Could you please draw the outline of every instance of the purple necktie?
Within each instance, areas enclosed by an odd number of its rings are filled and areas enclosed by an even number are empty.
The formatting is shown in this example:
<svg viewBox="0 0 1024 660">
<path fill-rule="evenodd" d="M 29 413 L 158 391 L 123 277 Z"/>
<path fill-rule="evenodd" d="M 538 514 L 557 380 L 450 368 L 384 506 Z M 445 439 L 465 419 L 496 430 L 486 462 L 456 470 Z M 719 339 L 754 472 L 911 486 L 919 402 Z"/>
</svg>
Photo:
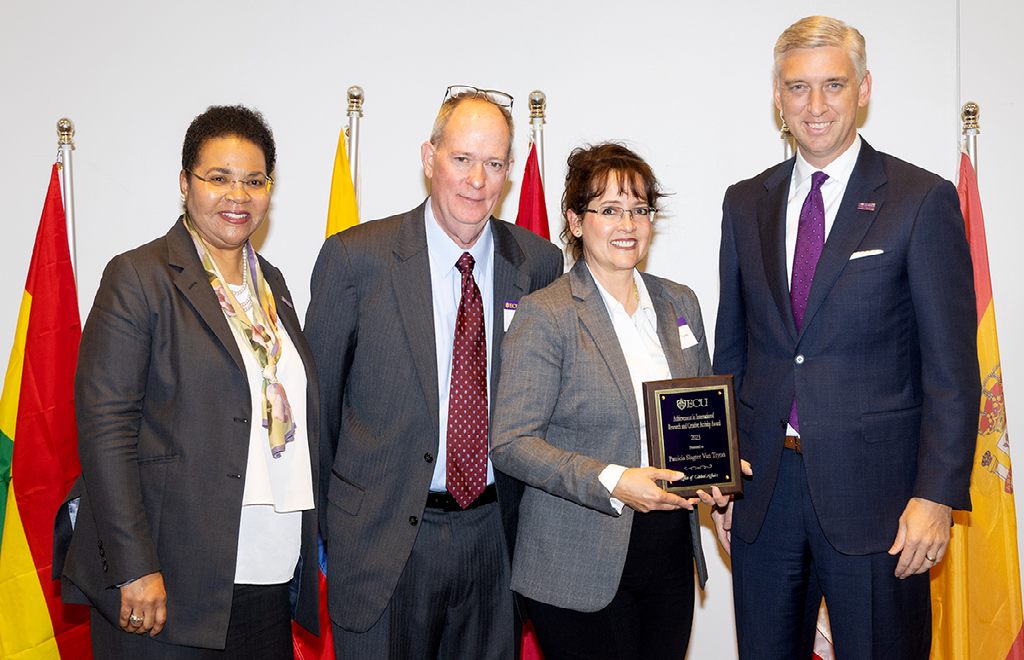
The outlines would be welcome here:
<svg viewBox="0 0 1024 660">
<path fill-rule="evenodd" d="M 471 273 L 475 262 L 470 252 L 464 252 L 456 265 L 462 276 L 461 297 L 454 336 L 447 433 L 446 484 L 448 490 L 464 510 L 485 490 L 487 472 L 488 418 L 486 338 L 481 295 Z"/>
<path fill-rule="evenodd" d="M 821 171 L 817 171 L 812 174 L 811 189 L 805 199 L 799 217 L 791 285 L 791 302 L 797 331 L 800 332 L 817 263 L 822 251 L 824 242 L 824 203 L 820 188 L 829 176 Z M 799 434 L 799 429 L 795 397 L 788 420 L 790 424 Z"/>
</svg>

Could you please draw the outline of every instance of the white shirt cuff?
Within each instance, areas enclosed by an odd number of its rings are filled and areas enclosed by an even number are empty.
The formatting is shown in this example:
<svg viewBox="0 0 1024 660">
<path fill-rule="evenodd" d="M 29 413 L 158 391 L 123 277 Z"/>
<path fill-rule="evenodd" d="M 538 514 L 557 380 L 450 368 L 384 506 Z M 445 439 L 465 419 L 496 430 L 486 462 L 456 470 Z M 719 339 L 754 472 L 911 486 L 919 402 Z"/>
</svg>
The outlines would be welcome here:
<svg viewBox="0 0 1024 660">
<path fill-rule="evenodd" d="M 610 495 L 613 491 L 622 475 L 627 468 L 619 465 L 609 464 L 599 475 L 599 481 L 606 489 Z M 610 497 L 610 503 L 617 513 L 621 514 L 624 506 L 623 502 L 613 497 Z"/>
</svg>

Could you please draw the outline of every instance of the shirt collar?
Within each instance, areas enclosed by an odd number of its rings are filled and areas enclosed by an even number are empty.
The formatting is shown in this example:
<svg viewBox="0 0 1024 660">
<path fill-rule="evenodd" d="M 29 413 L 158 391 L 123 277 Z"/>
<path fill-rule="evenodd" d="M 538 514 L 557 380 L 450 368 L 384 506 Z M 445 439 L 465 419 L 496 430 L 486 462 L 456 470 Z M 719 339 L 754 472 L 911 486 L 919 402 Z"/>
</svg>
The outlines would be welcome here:
<svg viewBox="0 0 1024 660">
<path fill-rule="evenodd" d="M 443 277 L 448 277 L 457 272 L 456 263 L 464 252 L 469 252 L 475 259 L 474 273 L 484 273 L 489 272 L 490 264 L 493 258 L 493 235 L 490 222 L 488 221 L 475 244 L 467 250 L 460 247 L 454 241 L 440 226 L 432 212 L 431 199 L 428 198 L 424 212 L 427 245 L 431 263 L 436 275 Z M 475 275 L 476 280 L 480 278 Z"/>
<path fill-rule="evenodd" d="M 844 186 L 848 183 L 858 158 L 862 143 L 861 137 L 857 134 L 854 141 L 849 148 L 822 169 L 830 177 L 826 183 L 833 181 L 841 182 Z M 820 170 L 806 161 L 798 149 L 794 171 L 794 183 L 796 187 L 804 186 L 813 173 Z"/>
<path fill-rule="evenodd" d="M 643 313 L 643 318 L 656 328 L 656 314 L 653 303 L 643 279 L 638 270 L 633 268 L 633 279 L 639 299 L 637 311 Z M 624 306 L 607 291 L 591 273 L 595 283 L 610 316 L 620 309 L 625 314 Z M 636 313 L 634 313 L 633 319 L 636 320 Z"/>
</svg>

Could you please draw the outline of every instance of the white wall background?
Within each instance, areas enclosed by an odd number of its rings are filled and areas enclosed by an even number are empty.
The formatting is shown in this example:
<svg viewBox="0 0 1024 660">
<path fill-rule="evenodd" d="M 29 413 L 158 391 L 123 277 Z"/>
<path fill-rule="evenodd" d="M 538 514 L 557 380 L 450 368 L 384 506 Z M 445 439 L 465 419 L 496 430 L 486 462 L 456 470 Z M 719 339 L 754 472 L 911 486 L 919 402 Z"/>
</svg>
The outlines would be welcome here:
<svg viewBox="0 0 1024 660">
<path fill-rule="evenodd" d="M 638 0 L 631 2 L 554 0 L 527 3 L 435 2 L 197 2 L 149 3 L 106 0 L 75 2 L 0 0 L 0 217 L 4 246 L 0 274 L 0 355 L 9 351 L 56 143 L 55 121 L 66 115 L 77 124 L 74 164 L 80 302 L 83 320 L 109 257 L 164 234 L 179 213 L 180 142 L 191 119 L 211 104 L 242 103 L 260 108 L 274 129 L 279 149 L 274 200 L 258 249 L 285 272 L 300 310 L 308 305 L 308 278 L 323 237 L 334 148 L 345 117 L 345 88 L 358 83 L 367 92 L 362 130 L 363 218 L 375 218 L 410 209 L 427 194 L 418 154 L 448 84 L 462 83 L 505 90 L 516 96 L 516 167 L 499 215 L 514 220 L 528 137 L 528 93 L 541 88 L 548 96 L 546 136 L 547 201 L 554 234 L 566 155 L 581 142 L 624 138 L 649 160 L 665 186 L 676 194 L 668 200 L 646 269 L 691 285 L 702 301 L 708 333 L 713 335 L 721 200 L 727 186 L 782 159 L 770 90 L 771 50 L 778 33 L 794 21 L 813 12 L 834 15 L 859 28 L 866 37 L 875 90 L 860 130 L 873 145 L 952 179 L 956 175 L 960 106 L 970 99 L 981 105 L 980 172 L 1011 428 L 1024 428 L 1024 318 L 1019 289 L 1024 280 L 1024 237 L 1017 198 L 1024 138 L 1020 77 L 1024 51 L 1018 32 L 1024 10 L 1017 0 L 780 0 L 740 3 Z M 735 656 L 728 563 L 705 528 L 712 576 L 698 603 L 689 658 Z"/>
</svg>

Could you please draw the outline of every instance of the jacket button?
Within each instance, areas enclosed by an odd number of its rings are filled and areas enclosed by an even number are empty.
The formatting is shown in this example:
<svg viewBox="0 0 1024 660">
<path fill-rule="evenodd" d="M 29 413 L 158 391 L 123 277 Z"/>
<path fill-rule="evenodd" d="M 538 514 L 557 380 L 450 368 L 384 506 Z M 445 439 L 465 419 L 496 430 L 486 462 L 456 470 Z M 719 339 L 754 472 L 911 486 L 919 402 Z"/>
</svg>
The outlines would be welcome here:
<svg viewBox="0 0 1024 660">
<path fill-rule="evenodd" d="M 428 464 L 433 462 L 434 458 L 432 454 L 428 452 L 424 454 L 424 459 Z"/>
<path fill-rule="evenodd" d="M 802 355 L 797 355 L 795 358 L 795 363 L 799 365 L 804 363 L 805 359 L 803 355 L 801 354 Z"/>
<path fill-rule="evenodd" d="M 416 516 L 410 516 L 409 518 L 409 522 L 411 526 L 415 526 L 418 525 L 418 517 Z"/>
</svg>

